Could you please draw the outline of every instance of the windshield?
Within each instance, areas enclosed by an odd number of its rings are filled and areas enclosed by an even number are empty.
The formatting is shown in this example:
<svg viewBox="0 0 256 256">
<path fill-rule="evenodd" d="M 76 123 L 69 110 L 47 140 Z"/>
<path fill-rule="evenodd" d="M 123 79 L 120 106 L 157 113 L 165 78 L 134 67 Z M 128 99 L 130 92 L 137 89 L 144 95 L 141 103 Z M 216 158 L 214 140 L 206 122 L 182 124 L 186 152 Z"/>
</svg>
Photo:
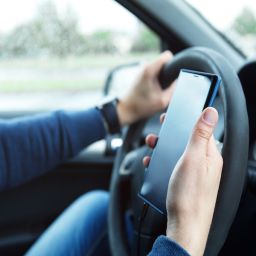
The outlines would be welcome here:
<svg viewBox="0 0 256 256">
<path fill-rule="evenodd" d="M 256 4 L 255 0 L 216 0 L 212 1 L 198 0 L 187 0 L 188 3 L 193 7 L 219 31 L 225 36 L 238 48 L 248 57 L 256 57 Z"/>
</svg>

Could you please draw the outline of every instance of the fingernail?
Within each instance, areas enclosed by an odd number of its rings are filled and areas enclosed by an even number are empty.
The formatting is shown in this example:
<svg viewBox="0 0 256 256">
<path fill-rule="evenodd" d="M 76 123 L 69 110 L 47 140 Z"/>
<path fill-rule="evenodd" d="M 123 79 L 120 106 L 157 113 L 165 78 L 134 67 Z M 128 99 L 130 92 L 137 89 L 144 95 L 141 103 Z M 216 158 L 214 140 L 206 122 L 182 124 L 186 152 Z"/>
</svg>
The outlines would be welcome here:
<svg viewBox="0 0 256 256">
<path fill-rule="evenodd" d="M 217 109 L 212 108 L 208 108 L 204 111 L 203 116 L 202 118 L 205 123 L 212 126 L 216 124 L 218 119 L 218 114 L 216 110 Z"/>
</svg>

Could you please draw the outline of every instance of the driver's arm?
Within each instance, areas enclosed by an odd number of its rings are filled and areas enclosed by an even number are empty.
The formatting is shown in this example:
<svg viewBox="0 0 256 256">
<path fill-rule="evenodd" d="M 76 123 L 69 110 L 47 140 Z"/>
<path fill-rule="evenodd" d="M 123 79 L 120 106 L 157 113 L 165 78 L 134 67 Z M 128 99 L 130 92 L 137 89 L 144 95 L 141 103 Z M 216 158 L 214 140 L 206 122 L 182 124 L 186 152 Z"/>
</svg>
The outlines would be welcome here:
<svg viewBox="0 0 256 256">
<path fill-rule="evenodd" d="M 55 167 L 63 161 L 76 155 L 83 149 L 90 144 L 105 137 L 106 133 L 104 119 L 100 111 L 96 107 L 86 111 L 70 112 L 58 111 L 47 114 L 25 118 L 14 119 L 10 121 L 0 120 L 0 190 L 4 190 L 22 183 Z M 172 90 L 172 89 L 161 90 L 157 77 L 163 65 L 169 60 L 171 56 L 170 52 L 165 52 L 155 61 L 144 68 L 144 70 L 131 91 L 118 103 L 116 111 L 121 125 L 125 125 L 130 124 L 141 118 L 149 116 L 162 109 L 167 106 Z"/>
<path fill-rule="evenodd" d="M 96 109 L 90 109 L 90 110 L 78 112 L 70 112 L 58 111 L 43 115 L 34 116 L 23 118 L 15 118 L 10 121 L 0 120 L 0 191 L 20 184 L 53 168 L 64 160 L 69 158 L 75 155 L 86 146 L 97 140 L 104 138 L 106 132 L 102 120 L 100 112 Z"/>
<path fill-rule="evenodd" d="M 221 177 L 223 161 L 221 156 L 217 149 L 213 135 L 213 131 L 218 119 L 218 114 L 216 110 L 212 108 L 207 108 L 202 114 L 195 127 L 186 149 L 183 155 L 178 162 L 172 174 L 169 184 L 166 206 L 167 208 L 167 225 L 166 236 L 162 236 L 157 239 L 149 256 L 159 255 L 173 255 L 203 255 L 205 248 L 213 216 L 217 196 Z M 153 147 L 157 138 L 151 135 L 147 139 L 147 144 Z M 150 158 L 144 158 L 144 163 L 148 165 Z"/>
</svg>

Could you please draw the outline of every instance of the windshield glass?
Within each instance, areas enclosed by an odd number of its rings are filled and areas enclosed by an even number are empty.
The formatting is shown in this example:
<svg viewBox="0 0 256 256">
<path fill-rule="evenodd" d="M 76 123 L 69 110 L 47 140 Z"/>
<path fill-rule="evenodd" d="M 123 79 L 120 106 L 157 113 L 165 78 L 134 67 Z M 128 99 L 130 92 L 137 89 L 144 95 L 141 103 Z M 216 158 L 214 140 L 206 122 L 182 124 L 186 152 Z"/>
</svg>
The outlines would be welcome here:
<svg viewBox="0 0 256 256">
<path fill-rule="evenodd" d="M 199 12 L 205 18 L 218 30 L 224 35 L 238 48 L 248 57 L 256 57 L 256 4 L 255 0 L 216 0 L 212 1 L 198 0 L 187 0 L 187 2 Z"/>
</svg>

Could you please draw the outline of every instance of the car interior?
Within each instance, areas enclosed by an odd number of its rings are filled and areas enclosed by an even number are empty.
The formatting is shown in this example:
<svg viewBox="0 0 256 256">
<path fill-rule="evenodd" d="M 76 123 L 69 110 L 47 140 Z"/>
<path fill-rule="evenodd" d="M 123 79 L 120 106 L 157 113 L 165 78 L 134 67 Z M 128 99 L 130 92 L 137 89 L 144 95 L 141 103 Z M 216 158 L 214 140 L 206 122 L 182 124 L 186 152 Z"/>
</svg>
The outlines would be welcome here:
<svg viewBox="0 0 256 256">
<path fill-rule="evenodd" d="M 256 61 L 248 58 L 234 43 L 215 28 L 205 17 L 186 1 L 176 0 L 112 0 L 118 5 L 131 13 L 157 35 L 160 41 L 159 52 L 169 49 L 176 57 L 166 66 L 159 78 L 163 88 L 167 86 L 176 79 L 181 68 L 185 68 L 221 74 L 224 84 L 214 104 L 219 113 L 219 122 L 214 135 L 223 145 L 222 153 L 225 165 L 212 229 L 206 249 L 206 255 L 256 255 L 255 241 L 256 219 L 256 151 L 255 142 L 256 136 L 255 101 Z M 165 232 L 166 218 L 150 208 L 142 224 L 139 220 L 143 207 L 143 203 L 137 195 L 143 181 L 144 169 L 142 162 L 142 157 L 151 152 L 145 145 L 145 136 L 150 133 L 158 133 L 160 128 L 159 113 L 147 120 L 143 120 L 123 129 L 122 136 L 109 136 L 105 139 L 85 149 L 76 157 L 67 161 L 45 174 L 19 186 L 0 193 L 0 255 L 23 255 L 44 231 L 75 199 L 89 191 L 100 189 L 110 191 L 109 224 L 110 245 L 113 255 L 145 255 L 149 252 L 156 237 Z M 104 97 L 121 95 L 122 91 L 118 85 L 122 81 L 124 87 L 128 87 L 136 76 L 141 70 L 144 59 L 128 60 L 124 58 L 121 64 L 110 69 L 102 86 L 102 93 Z M 129 212 L 134 224 L 133 249 L 129 250 L 124 225 L 124 212 Z M 41 110 L 6 110 L 0 111 L 0 118 L 7 119 L 41 113 Z"/>
</svg>

